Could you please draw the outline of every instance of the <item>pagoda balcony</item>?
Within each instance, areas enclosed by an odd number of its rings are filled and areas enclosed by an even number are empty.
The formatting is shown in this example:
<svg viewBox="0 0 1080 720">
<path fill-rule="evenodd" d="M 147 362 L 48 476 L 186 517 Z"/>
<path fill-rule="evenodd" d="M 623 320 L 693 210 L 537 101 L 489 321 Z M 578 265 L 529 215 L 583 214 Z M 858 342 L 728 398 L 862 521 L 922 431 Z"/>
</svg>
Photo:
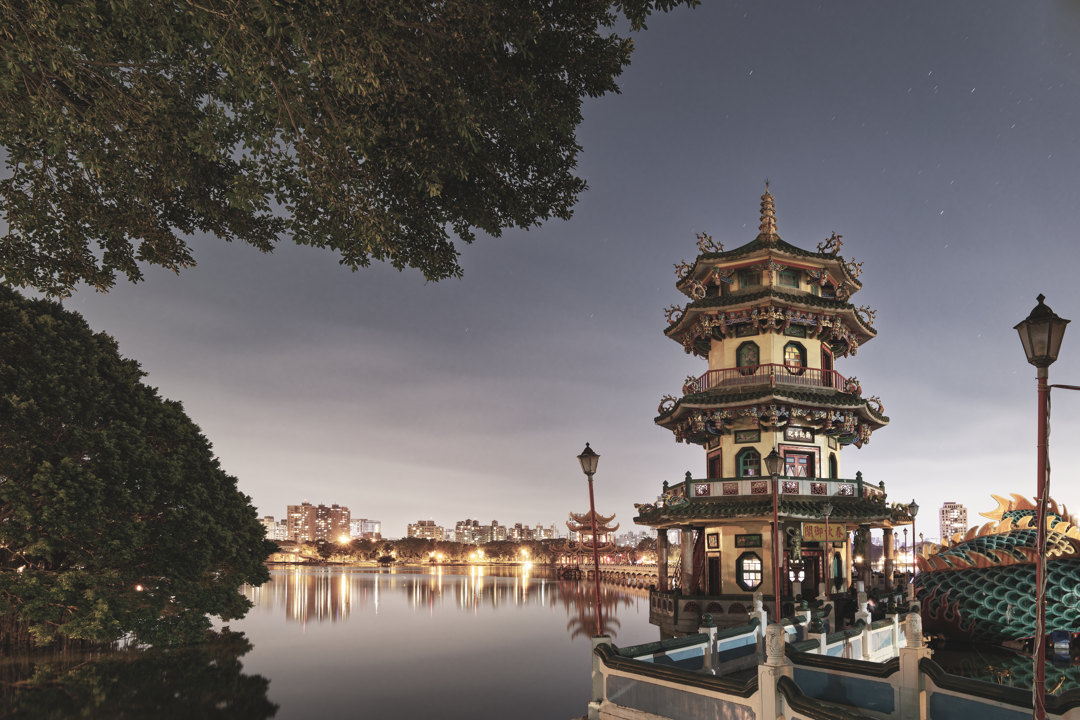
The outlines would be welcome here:
<svg viewBox="0 0 1080 720">
<path fill-rule="evenodd" d="M 711 502 L 721 499 L 743 498 L 756 496 L 769 498 L 772 493 L 771 476 L 765 476 L 693 479 L 689 477 L 666 488 L 667 500 L 662 500 L 660 505 L 684 502 Z M 873 485 L 863 480 L 860 470 L 853 479 L 778 476 L 778 492 L 783 496 L 808 496 L 824 500 L 835 497 L 843 498 L 882 499 L 885 495 L 884 483 Z"/>
<path fill-rule="evenodd" d="M 688 381 L 683 387 L 683 394 L 692 394 L 720 388 L 763 385 L 787 385 L 818 388 L 830 388 L 848 392 L 854 391 L 854 382 L 849 389 L 849 381 L 836 371 L 785 365 L 773 363 L 753 366 L 709 370 L 698 378 Z"/>
</svg>

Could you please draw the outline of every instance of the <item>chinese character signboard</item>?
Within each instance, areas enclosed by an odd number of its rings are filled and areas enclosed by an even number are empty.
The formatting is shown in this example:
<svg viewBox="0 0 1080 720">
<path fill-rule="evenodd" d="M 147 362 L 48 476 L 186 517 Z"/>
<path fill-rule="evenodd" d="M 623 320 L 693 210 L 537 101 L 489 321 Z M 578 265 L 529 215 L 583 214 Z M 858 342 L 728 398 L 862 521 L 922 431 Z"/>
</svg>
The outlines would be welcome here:
<svg viewBox="0 0 1080 720">
<path fill-rule="evenodd" d="M 804 522 L 802 525 L 802 535 L 804 542 L 820 542 L 826 540 L 826 523 L 808 523 Z M 828 540 L 836 542 L 845 540 L 847 535 L 845 525 L 841 524 L 828 524 Z"/>
<path fill-rule="evenodd" d="M 761 534 L 748 534 L 744 535 L 735 535 L 735 548 L 747 548 L 762 547 L 762 538 Z"/>
<path fill-rule="evenodd" d="M 790 425 L 785 427 L 784 432 L 784 441 L 814 443 L 814 432 L 812 429 Z"/>
</svg>

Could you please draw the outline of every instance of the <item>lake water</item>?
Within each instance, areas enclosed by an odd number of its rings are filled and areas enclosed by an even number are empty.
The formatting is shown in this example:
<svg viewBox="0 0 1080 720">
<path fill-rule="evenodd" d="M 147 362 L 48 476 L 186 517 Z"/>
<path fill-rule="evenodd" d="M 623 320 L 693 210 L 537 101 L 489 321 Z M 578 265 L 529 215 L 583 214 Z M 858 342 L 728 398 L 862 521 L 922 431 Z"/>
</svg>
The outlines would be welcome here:
<svg viewBox="0 0 1080 720">
<path fill-rule="evenodd" d="M 0 717 L 53 718 L 64 720 L 72 717 L 243 720 L 374 717 L 395 718 L 569 720 L 585 713 L 590 691 L 591 637 L 595 632 L 592 585 L 551 579 L 544 573 L 515 568 L 451 567 L 387 568 L 289 567 L 272 570 L 270 582 L 246 591 L 255 606 L 214 641 L 198 647 L 144 651 L 51 651 L 28 656 L 0 657 Z M 658 631 L 648 623 L 648 591 L 603 586 L 602 593 L 606 630 L 620 646 L 658 640 Z"/>
<path fill-rule="evenodd" d="M 241 658 L 244 673 L 261 675 L 269 680 L 268 699 L 279 707 L 276 718 L 355 717 L 438 718 L 442 720 L 500 718 L 564 720 L 584 714 L 590 691 L 590 637 L 596 632 L 591 584 L 559 581 L 517 568 L 409 568 L 375 569 L 298 567 L 274 570 L 270 582 L 248 591 L 255 605 L 244 620 L 230 624 L 247 635 L 254 648 Z M 658 630 L 648 623 L 648 592 L 602 586 L 606 628 L 620 646 L 659 640 Z"/>
</svg>

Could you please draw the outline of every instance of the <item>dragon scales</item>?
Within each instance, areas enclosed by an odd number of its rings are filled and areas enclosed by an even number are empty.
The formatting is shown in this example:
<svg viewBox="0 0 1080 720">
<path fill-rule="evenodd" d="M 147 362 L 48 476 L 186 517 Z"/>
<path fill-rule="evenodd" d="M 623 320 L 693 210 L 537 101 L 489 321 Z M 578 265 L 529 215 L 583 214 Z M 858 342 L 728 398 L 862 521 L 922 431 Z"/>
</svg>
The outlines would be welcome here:
<svg viewBox="0 0 1080 720">
<path fill-rule="evenodd" d="M 995 642 L 1034 636 L 1035 606 L 1036 508 L 1030 501 L 1014 493 L 1011 501 L 995 495 L 999 508 L 981 515 L 995 521 L 953 536 L 953 544 L 926 558 L 916 557 L 919 572 L 914 581 L 926 632 L 971 641 Z M 1046 630 L 1080 631 L 1080 531 L 1066 511 L 1051 500 L 1047 516 Z"/>
</svg>

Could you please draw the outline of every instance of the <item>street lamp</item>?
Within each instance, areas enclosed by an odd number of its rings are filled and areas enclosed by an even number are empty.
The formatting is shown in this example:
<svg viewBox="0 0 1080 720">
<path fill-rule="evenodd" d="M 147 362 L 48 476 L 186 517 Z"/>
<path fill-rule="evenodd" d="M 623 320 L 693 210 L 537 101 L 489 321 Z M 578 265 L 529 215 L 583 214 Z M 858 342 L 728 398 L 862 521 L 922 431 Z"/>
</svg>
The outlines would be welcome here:
<svg viewBox="0 0 1080 720">
<path fill-rule="evenodd" d="M 919 509 L 919 505 L 913 499 L 908 506 L 909 513 L 912 519 L 912 525 L 911 529 L 913 547 L 915 541 L 915 519 Z M 917 566 L 915 559 L 914 546 L 912 550 L 912 556 L 911 560 L 912 564 L 912 575 L 917 574 Z M 905 546 L 906 544 L 906 535 L 907 531 L 905 528 Z"/>
<path fill-rule="evenodd" d="M 822 512 L 825 519 L 825 545 L 824 562 L 825 566 L 824 571 L 826 590 L 825 595 L 829 596 L 832 584 L 831 541 L 829 533 L 829 520 L 834 508 L 831 502 L 826 502 L 822 507 Z"/>
<path fill-rule="evenodd" d="M 1035 720 L 1046 720 L 1045 695 L 1045 596 L 1046 574 L 1045 562 L 1046 544 L 1046 514 L 1049 482 L 1048 463 L 1049 396 L 1048 367 L 1056 361 L 1066 325 L 1071 321 L 1059 317 L 1043 302 L 1046 296 L 1039 294 L 1037 298 L 1038 303 L 1026 319 L 1016 325 L 1028 362 L 1037 368 L 1037 400 L 1038 404 L 1037 447 L 1037 493 L 1036 602 L 1035 615 L 1033 703 Z"/>
<path fill-rule="evenodd" d="M 913 553 L 910 562 L 908 559 L 907 536 L 908 538 L 908 528 L 903 528 L 904 539 L 902 547 L 902 556 L 904 559 L 904 563 L 908 565 L 907 571 L 910 572 L 910 564 L 908 562 L 913 563 Z"/>
<path fill-rule="evenodd" d="M 781 571 L 780 567 L 783 555 L 783 551 L 780 542 L 778 507 L 778 475 L 780 464 L 780 456 L 774 448 L 765 459 L 766 468 L 772 478 L 773 522 L 773 537 L 772 541 L 773 551 L 774 581 L 774 594 L 776 618 L 779 623 L 781 616 L 781 608 L 780 604 L 781 592 L 780 587 Z"/>
<path fill-rule="evenodd" d="M 600 582 L 600 576 L 595 505 L 593 487 L 593 477 L 597 468 L 599 456 L 587 443 L 585 448 L 578 458 L 582 470 L 588 480 L 590 507 L 590 515 L 592 534 L 592 543 L 594 563 L 595 595 L 595 600 L 597 620 L 597 636 L 604 635 L 601 603 Z"/>
</svg>

